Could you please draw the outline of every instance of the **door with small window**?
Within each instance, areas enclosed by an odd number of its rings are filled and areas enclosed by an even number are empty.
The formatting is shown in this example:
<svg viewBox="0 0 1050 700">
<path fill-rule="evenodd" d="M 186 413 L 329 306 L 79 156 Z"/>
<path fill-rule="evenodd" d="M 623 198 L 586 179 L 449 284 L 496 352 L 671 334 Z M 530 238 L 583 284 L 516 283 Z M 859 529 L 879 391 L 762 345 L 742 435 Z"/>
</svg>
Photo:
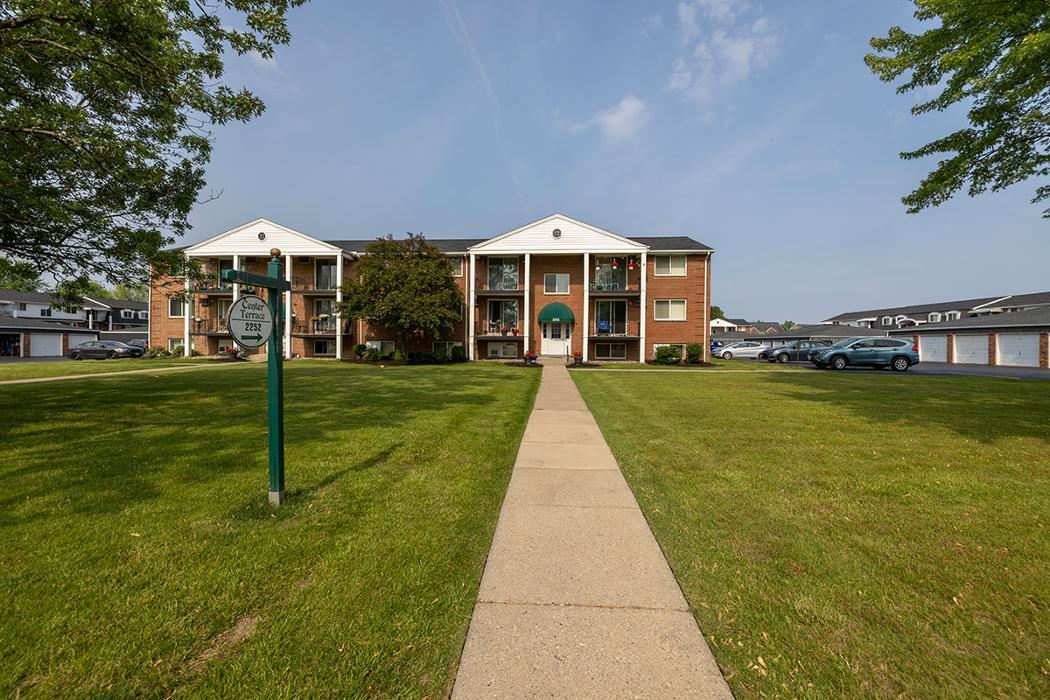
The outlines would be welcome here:
<svg viewBox="0 0 1050 700">
<path fill-rule="evenodd" d="M 561 321 L 541 322 L 541 354 L 545 355 L 568 356 L 571 340 L 571 323 Z"/>
</svg>

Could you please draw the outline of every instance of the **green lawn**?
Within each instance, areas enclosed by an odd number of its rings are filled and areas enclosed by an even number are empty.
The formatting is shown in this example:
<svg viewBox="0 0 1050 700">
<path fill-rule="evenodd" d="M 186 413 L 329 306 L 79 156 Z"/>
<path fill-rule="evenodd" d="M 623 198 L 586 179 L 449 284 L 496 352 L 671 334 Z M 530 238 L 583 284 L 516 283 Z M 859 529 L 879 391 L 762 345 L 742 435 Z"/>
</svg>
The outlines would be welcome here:
<svg viewBox="0 0 1050 700">
<path fill-rule="evenodd" d="M 130 358 L 113 360 L 83 360 L 79 361 L 63 360 L 32 362 L 0 362 L 0 381 L 119 372 L 133 370 L 188 365 L 228 363 L 228 361 L 208 358 L 171 358 L 137 359 Z"/>
<path fill-rule="evenodd" d="M 578 371 L 585 371 L 593 369 L 604 370 L 637 370 L 641 369 L 656 370 L 697 371 L 710 371 L 714 369 L 728 369 L 752 371 L 772 370 L 777 371 L 788 371 L 808 368 L 810 365 L 801 366 L 797 364 L 781 364 L 749 359 L 740 359 L 726 360 L 715 358 L 710 361 L 711 366 L 686 364 L 670 365 L 663 365 L 644 363 L 612 362 L 596 362 L 600 367 L 582 367 L 574 368 Z"/>
<path fill-rule="evenodd" d="M 574 371 L 572 375 L 600 424 L 665 552 L 724 673 L 739 697 L 1049 697 L 1050 681 L 1050 384 L 994 379 L 860 373 L 774 372 L 695 375 Z"/>
<path fill-rule="evenodd" d="M 0 662 L 0 695 L 35 696 L 440 697 L 450 688 L 500 505 L 540 373 L 492 364 L 386 368 L 303 361 L 286 365 L 287 504 L 275 511 L 266 506 L 265 366 L 0 387 L 5 406 L 0 428 L 0 481 L 4 486 L 0 511 Z"/>
</svg>

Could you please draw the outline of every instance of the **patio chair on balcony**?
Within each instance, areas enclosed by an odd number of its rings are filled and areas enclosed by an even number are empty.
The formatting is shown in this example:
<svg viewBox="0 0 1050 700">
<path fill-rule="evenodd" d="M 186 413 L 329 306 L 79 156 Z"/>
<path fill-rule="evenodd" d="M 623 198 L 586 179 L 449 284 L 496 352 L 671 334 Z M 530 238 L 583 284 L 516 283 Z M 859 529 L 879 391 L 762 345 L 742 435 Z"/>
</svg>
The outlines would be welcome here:
<svg viewBox="0 0 1050 700">
<path fill-rule="evenodd" d="M 598 335 L 608 335 L 611 331 L 611 326 L 609 320 L 597 320 L 596 323 L 596 330 Z"/>
</svg>

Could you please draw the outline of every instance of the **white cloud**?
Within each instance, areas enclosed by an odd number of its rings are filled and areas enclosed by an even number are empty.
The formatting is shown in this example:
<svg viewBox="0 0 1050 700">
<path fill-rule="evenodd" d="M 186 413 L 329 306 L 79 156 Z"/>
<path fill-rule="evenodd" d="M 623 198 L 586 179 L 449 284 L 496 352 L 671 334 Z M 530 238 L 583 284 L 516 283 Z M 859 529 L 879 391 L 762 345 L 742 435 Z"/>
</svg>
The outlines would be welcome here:
<svg viewBox="0 0 1050 700">
<path fill-rule="evenodd" d="M 599 112 L 584 122 L 572 123 L 556 117 L 557 124 L 574 133 L 584 132 L 596 127 L 600 130 L 603 140 L 610 142 L 618 142 L 623 141 L 631 137 L 645 125 L 649 117 L 649 110 L 644 102 L 632 95 L 627 95 L 617 104 L 605 110 Z"/>
<path fill-rule="evenodd" d="M 275 69 L 277 66 L 276 58 L 272 56 L 268 58 L 264 56 L 256 50 L 247 51 L 247 55 L 255 65 L 261 67 L 269 69 Z"/>
<path fill-rule="evenodd" d="M 666 86 L 669 90 L 681 92 L 703 106 L 709 104 L 715 99 L 720 88 L 748 79 L 757 69 L 766 65 L 775 53 L 778 40 L 765 16 L 749 19 L 750 5 L 746 0 L 690 0 L 679 3 L 678 14 L 683 40 L 686 46 L 692 48 L 691 53 L 680 56 L 674 63 Z M 710 28 L 701 28 L 701 18 L 707 20 Z"/>
</svg>

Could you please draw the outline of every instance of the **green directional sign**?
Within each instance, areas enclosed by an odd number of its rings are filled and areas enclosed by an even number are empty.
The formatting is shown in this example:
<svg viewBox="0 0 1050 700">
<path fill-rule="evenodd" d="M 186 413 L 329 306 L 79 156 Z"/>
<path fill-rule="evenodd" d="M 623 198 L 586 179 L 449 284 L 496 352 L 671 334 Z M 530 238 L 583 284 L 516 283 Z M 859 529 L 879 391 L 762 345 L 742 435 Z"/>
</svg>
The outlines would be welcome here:
<svg viewBox="0 0 1050 700">
<path fill-rule="evenodd" d="M 257 348 L 266 343 L 273 331 L 273 316 L 265 301 L 260 297 L 253 295 L 247 295 L 241 297 L 231 305 L 227 318 L 227 327 L 237 344 L 246 348 Z"/>
</svg>

